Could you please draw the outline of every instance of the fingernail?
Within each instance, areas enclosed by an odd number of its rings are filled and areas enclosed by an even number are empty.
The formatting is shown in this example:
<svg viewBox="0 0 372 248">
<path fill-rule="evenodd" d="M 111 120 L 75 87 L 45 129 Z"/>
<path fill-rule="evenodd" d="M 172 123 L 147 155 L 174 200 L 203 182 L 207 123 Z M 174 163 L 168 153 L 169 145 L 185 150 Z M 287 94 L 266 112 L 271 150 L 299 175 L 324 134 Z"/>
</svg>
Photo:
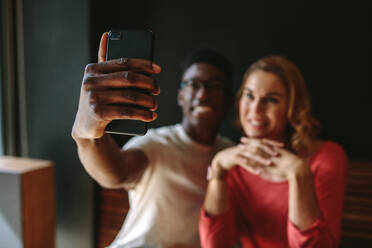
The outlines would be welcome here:
<svg viewBox="0 0 372 248">
<path fill-rule="evenodd" d="M 157 113 L 156 112 L 152 112 L 152 117 L 154 121 L 157 117 Z"/>
<path fill-rule="evenodd" d="M 160 92 L 160 88 L 158 84 L 156 79 L 154 79 L 154 90 L 151 92 L 154 94 L 159 94 Z"/>
<path fill-rule="evenodd" d="M 158 72 L 162 71 L 161 70 L 161 67 L 154 63 L 152 63 L 152 67 L 153 71 Z"/>
<path fill-rule="evenodd" d="M 156 99 L 154 97 L 153 102 L 152 106 L 153 104 L 153 106 L 150 110 L 154 111 L 157 110 L 158 106 Z"/>
<path fill-rule="evenodd" d="M 158 86 L 156 86 L 152 92 L 153 95 L 159 95 L 160 93 L 160 87 Z"/>
</svg>

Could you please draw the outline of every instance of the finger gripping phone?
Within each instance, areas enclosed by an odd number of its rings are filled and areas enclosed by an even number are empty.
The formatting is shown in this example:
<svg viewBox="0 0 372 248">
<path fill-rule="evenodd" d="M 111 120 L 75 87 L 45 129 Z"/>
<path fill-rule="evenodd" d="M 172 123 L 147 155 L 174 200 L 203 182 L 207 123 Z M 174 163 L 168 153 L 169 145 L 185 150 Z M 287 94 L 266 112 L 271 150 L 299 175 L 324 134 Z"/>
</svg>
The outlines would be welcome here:
<svg viewBox="0 0 372 248">
<path fill-rule="evenodd" d="M 106 60 L 109 60 L 121 58 L 139 58 L 148 60 L 153 61 L 153 44 L 154 36 L 152 30 L 110 30 L 107 43 Z M 111 121 L 106 127 L 105 132 L 114 134 L 129 135 L 135 136 L 136 135 L 145 135 L 147 131 L 147 122 L 139 120 L 125 120 L 120 119 Z M 149 76 L 148 74 L 145 75 Z"/>
</svg>

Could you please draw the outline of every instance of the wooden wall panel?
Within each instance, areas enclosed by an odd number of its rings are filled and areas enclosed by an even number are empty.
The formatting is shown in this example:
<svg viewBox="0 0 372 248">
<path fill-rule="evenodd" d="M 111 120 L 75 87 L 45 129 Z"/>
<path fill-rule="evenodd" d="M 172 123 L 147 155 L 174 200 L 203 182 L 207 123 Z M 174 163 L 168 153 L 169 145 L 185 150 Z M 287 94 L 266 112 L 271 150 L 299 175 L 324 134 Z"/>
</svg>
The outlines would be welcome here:
<svg viewBox="0 0 372 248">
<path fill-rule="evenodd" d="M 368 248 L 372 247 L 372 162 L 365 162 L 351 161 L 349 168 L 349 173 L 348 184 L 345 199 L 343 216 L 342 227 L 342 238 L 340 247 L 345 248 L 353 248 L 364 247 Z"/>
</svg>

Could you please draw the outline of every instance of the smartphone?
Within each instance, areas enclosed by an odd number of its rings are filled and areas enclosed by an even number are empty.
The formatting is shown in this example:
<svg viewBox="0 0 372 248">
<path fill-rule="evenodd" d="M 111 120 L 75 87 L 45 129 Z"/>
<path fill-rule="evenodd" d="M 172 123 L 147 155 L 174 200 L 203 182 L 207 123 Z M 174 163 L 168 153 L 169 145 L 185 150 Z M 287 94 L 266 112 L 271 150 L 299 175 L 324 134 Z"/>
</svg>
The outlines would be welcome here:
<svg viewBox="0 0 372 248">
<path fill-rule="evenodd" d="M 153 62 L 153 46 L 154 36 L 152 30 L 110 30 L 107 43 L 106 60 L 109 60 L 121 58 L 140 58 L 149 60 Z M 105 130 L 105 132 L 114 134 L 129 135 L 135 136 L 136 135 L 145 135 L 147 131 L 147 122 L 142 121 L 138 120 L 112 120 L 108 125 Z"/>
</svg>

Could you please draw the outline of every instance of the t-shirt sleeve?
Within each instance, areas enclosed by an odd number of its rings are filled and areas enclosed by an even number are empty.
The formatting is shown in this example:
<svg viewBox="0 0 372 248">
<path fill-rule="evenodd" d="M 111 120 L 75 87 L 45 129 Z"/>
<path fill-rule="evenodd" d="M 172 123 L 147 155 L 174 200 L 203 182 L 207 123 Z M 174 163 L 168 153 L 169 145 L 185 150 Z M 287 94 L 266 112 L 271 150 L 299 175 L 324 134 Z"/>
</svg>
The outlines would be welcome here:
<svg viewBox="0 0 372 248">
<path fill-rule="evenodd" d="M 122 149 L 124 150 L 131 149 L 138 149 L 144 152 L 147 156 L 149 160 L 149 161 L 154 159 L 155 157 L 156 159 L 156 153 L 157 155 L 156 149 L 159 148 L 160 144 L 157 138 L 155 131 L 151 130 L 149 130 L 147 134 L 144 136 L 136 136 L 132 138 L 124 145 Z"/>
<path fill-rule="evenodd" d="M 162 143 L 158 140 L 161 139 L 156 135 L 156 131 L 150 129 L 145 136 L 136 136 L 132 138 L 124 145 L 122 149 L 125 150 L 134 149 L 138 149 L 145 153 L 148 160 L 148 164 L 146 168 L 141 175 L 131 182 L 125 185 L 125 188 L 128 190 L 134 189 L 142 182 L 145 175 L 147 179 L 151 175 L 159 155 L 161 152 Z"/>
<path fill-rule="evenodd" d="M 304 230 L 299 230 L 288 218 L 287 225 L 287 231 L 289 246 L 292 247 L 301 247 L 305 248 L 325 247 L 329 248 L 338 247 L 340 238 L 340 231 L 343 205 L 347 174 L 348 160 L 344 150 L 337 144 L 329 142 L 324 150 L 320 152 L 316 156 L 311 162 L 311 168 L 313 173 L 314 183 L 316 190 L 317 198 L 322 214 L 311 226 Z"/>
<path fill-rule="evenodd" d="M 237 215 L 237 206 L 233 196 L 231 187 L 229 185 L 229 177 L 227 176 L 228 197 L 229 201 L 229 210 L 222 214 L 213 217 L 207 214 L 203 206 L 202 208 L 199 223 L 199 230 L 201 246 L 203 248 L 228 248 L 232 247 L 237 243 L 239 235 L 236 224 L 235 219 Z"/>
</svg>

